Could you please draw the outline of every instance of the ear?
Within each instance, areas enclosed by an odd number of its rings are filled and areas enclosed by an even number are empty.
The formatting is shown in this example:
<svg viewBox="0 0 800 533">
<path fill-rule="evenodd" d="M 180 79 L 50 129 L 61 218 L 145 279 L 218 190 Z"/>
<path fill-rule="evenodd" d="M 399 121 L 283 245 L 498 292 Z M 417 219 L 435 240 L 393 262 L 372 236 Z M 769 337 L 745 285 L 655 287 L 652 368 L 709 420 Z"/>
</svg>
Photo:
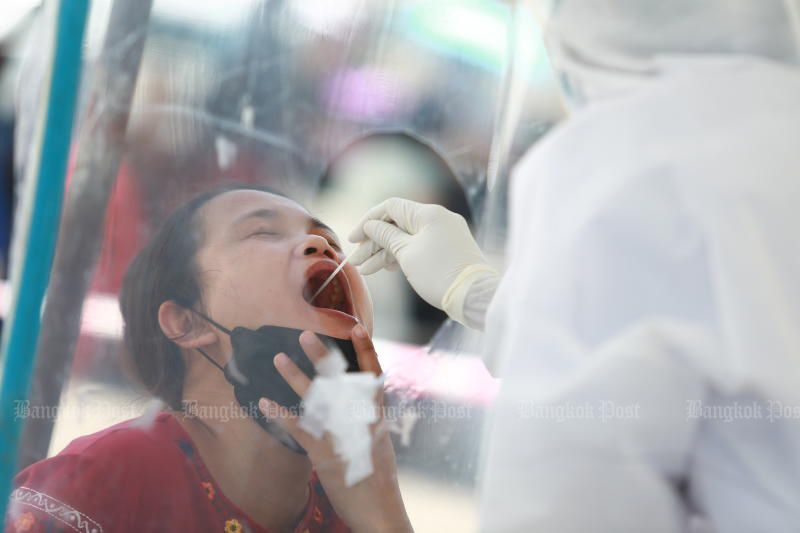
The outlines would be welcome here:
<svg viewBox="0 0 800 533">
<path fill-rule="evenodd" d="M 159 306 L 158 315 L 159 324 L 166 337 L 170 339 L 179 346 L 188 349 L 205 347 L 218 341 L 217 336 L 210 326 L 204 322 L 200 323 L 191 311 L 179 305 L 173 301 L 169 300 L 164 302 Z"/>
</svg>

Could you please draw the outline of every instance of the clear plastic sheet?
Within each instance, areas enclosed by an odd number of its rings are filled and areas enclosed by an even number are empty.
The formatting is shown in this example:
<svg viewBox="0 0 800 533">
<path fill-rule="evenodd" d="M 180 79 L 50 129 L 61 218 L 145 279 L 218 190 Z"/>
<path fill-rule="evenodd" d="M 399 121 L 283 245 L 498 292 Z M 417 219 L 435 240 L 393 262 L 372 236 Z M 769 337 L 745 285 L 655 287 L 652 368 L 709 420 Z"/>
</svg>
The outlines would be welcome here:
<svg viewBox="0 0 800 533">
<path fill-rule="evenodd" d="M 166 405 L 131 378 L 130 360 L 141 356 L 122 345 L 124 327 L 118 300 L 126 269 L 139 252 L 165 225 L 177 208 L 201 193 L 232 182 L 273 189 L 289 198 L 256 191 L 235 191 L 209 201 L 207 210 L 194 219 L 205 239 L 244 213 L 244 206 L 315 216 L 343 239 L 366 209 L 391 195 L 443 205 L 466 216 L 496 262 L 502 265 L 508 168 L 561 114 L 535 23 L 523 4 L 484 0 L 454 1 L 279 1 L 191 2 L 180 0 L 130 1 L 94 1 L 88 33 L 80 115 L 75 131 L 62 226 L 43 325 L 20 466 L 60 453 L 74 439 L 136 416 L 137 427 L 156 427 Z M 354 313 L 371 330 L 386 382 L 384 425 L 394 444 L 400 490 L 415 531 L 470 531 L 476 527 L 473 492 L 484 411 L 498 386 L 477 357 L 479 336 L 469 334 L 415 296 L 398 272 L 381 272 L 363 281 L 354 269 L 344 269 L 351 285 L 365 284 L 363 293 L 351 287 Z M 345 320 L 336 324 L 305 304 L 293 270 L 314 261 L 275 251 L 297 235 L 296 223 L 279 239 L 255 237 L 288 265 L 272 277 L 258 277 L 251 268 L 237 271 L 250 279 L 203 277 L 203 311 L 227 328 L 273 325 L 303 329 L 341 338 Z M 211 492 L 224 493 L 238 511 L 253 508 L 251 499 L 241 494 L 270 470 L 254 464 L 250 476 L 231 482 L 229 454 L 243 457 L 258 445 L 247 442 L 223 455 L 197 446 L 212 476 Z M 37 55 L 35 41 L 22 76 L 18 113 L 18 168 L 25 167 L 39 98 L 37 90 L 48 66 Z M 200 245 L 200 266 L 215 270 L 242 268 L 248 253 L 219 248 L 205 256 Z M 219 372 L 194 349 L 183 347 L 188 382 Z M 222 366 L 230 357 L 230 340 L 210 325 L 202 331 L 215 336 L 207 351 Z M 345 242 L 328 257 L 316 240 L 318 258 L 339 261 L 356 247 Z M 241 426 L 251 420 L 222 422 L 218 412 L 210 424 Z M 334 236 L 317 227 L 308 233 L 333 241 Z M 453 170 L 450 176 L 436 166 L 439 156 Z M 38 27 L 41 44 L 47 41 L 47 24 Z M 119 458 L 120 473 L 134 459 Z M 255 295 L 269 310 L 260 316 Z M 288 293 L 287 300 L 269 300 L 269 296 Z M 230 318 L 249 316 L 253 318 L 234 324 Z M 176 414 L 182 426 L 195 423 Z M 106 475 L 114 480 L 114 463 Z"/>
</svg>

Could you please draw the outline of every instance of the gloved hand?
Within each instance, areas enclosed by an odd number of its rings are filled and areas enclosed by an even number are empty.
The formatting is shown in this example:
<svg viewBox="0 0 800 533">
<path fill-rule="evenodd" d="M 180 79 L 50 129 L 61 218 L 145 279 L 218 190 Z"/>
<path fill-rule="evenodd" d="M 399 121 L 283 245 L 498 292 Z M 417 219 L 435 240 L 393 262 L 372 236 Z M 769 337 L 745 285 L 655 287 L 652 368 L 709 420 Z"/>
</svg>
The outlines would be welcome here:
<svg viewBox="0 0 800 533">
<path fill-rule="evenodd" d="M 392 197 L 368 211 L 349 237 L 350 242 L 361 242 L 360 247 L 348 258 L 351 264 L 360 266 L 360 271 L 366 275 L 376 272 L 382 268 L 394 269 L 399 266 L 416 292 L 428 303 L 446 312 L 452 319 L 464 323 L 463 308 L 465 299 L 471 285 L 484 276 L 497 274 L 496 270 L 488 264 L 472 235 L 464 218 L 438 205 L 420 203 Z"/>
</svg>

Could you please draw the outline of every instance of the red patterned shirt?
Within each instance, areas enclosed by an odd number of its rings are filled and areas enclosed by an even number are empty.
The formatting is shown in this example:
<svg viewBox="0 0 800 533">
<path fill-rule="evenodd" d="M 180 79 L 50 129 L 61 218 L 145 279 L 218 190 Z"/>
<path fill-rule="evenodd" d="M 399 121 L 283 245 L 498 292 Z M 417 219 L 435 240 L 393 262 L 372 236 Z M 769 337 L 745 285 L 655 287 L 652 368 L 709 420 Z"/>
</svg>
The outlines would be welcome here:
<svg viewBox="0 0 800 533">
<path fill-rule="evenodd" d="M 6 532 L 132 533 L 165 532 L 270 533 L 255 522 L 224 495 L 212 477 L 189 436 L 175 418 L 168 413 L 159 413 L 152 423 L 141 418 L 127 421 L 73 441 L 58 455 L 31 465 L 16 476 L 6 519 Z M 342 533 L 350 531 L 335 513 L 317 477 L 314 473 L 309 483 L 309 499 L 304 513 L 296 528 L 297 533 L 331 532 Z"/>
</svg>

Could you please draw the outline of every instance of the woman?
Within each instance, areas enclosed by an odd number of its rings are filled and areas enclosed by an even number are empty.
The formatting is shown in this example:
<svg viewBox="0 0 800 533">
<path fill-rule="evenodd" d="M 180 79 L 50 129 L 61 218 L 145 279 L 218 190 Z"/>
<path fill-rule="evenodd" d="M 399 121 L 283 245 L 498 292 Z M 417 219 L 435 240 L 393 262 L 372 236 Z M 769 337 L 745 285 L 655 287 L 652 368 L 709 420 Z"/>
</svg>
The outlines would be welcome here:
<svg viewBox="0 0 800 533">
<path fill-rule="evenodd" d="M 362 371 L 381 372 L 369 335 L 372 328 L 372 305 L 363 279 L 354 268 L 346 265 L 341 281 L 347 295 L 336 311 L 308 304 L 308 272 L 336 266 L 344 258 L 334 233 L 293 200 L 259 187 L 232 186 L 202 194 L 177 209 L 130 265 L 120 295 L 130 367 L 145 387 L 169 407 L 154 417 L 135 419 L 76 440 L 56 456 L 32 465 L 17 476 L 7 521 L 7 531 L 109 531 L 220 532 L 407 531 L 411 529 L 398 488 L 393 450 L 386 434 L 374 436 L 372 476 L 348 488 L 344 482 L 344 465 L 337 461 L 328 438 L 317 440 L 299 428 L 297 418 L 260 402 L 261 411 L 307 451 L 307 455 L 296 452 L 248 416 L 242 416 L 232 386 L 222 371 L 232 354 L 231 337 L 222 330 L 243 327 L 254 331 L 265 325 L 311 330 L 328 336 L 352 340 Z M 301 397 L 309 386 L 309 379 L 282 353 L 273 360 L 279 373 Z M 327 355 L 325 347 L 314 334 L 308 331 L 299 338 L 304 351 L 315 364 Z"/>
</svg>

